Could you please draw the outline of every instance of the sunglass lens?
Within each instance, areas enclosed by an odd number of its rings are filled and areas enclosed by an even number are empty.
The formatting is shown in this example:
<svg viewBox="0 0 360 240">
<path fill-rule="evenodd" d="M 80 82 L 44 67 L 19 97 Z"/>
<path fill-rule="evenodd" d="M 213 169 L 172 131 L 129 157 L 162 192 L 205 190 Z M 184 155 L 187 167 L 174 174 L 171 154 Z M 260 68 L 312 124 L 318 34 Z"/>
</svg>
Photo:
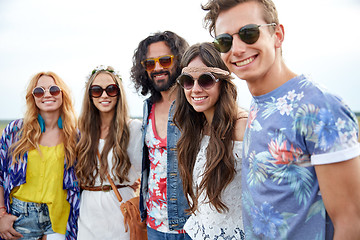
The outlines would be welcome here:
<svg viewBox="0 0 360 240">
<path fill-rule="evenodd" d="M 117 85 L 113 84 L 106 87 L 106 92 L 108 96 L 113 97 L 117 96 L 119 93 L 119 89 Z"/>
<path fill-rule="evenodd" d="M 40 87 L 36 87 L 35 89 L 34 87 L 33 94 L 34 96 L 38 98 L 42 97 L 45 93 L 44 89 Z"/>
<path fill-rule="evenodd" d="M 172 58 L 169 56 L 165 56 L 160 58 L 159 59 L 159 63 L 160 63 L 162 67 L 167 68 L 169 68 L 171 66 L 172 62 Z"/>
<path fill-rule="evenodd" d="M 59 94 L 61 91 L 59 87 L 57 86 L 51 86 L 49 90 L 49 91 L 52 96 L 56 96 L 59 95 Z"/>
<path fill-rule="evenodd" d="M 91 97 L 97 98 L 101 96 L 103 92 L 103 89 L 99 86 L 92 86 L 91 88 L 90 86 L 89 92 Z"/>
<path fill-rule="evenodd" d="M 227 34 L 220 34 L 215 38 L 214 43 L 213 41 L 215 47 L 219 52 L 224 53 L 228 52 L 231 48 L 233 39 L 231 35 Z"/>
<path fill-rule="evenodd" d="M 250 24 L 241 28 L 239 32 L 239 37 L 240 35 L 241 40 L 248 44 L 254 44 L 259 38 L 259 36 L 260 34 L 258 25 L 254 24 Z"/>
<path fill-rule="evenodd" d="M 199 77 L 198 82 L 199 86 L 203 88 L 204 89 L 210 89 L 215 83 L 215 79 L 209 74 L 205 73 L 203 74 Z"/>
<path fill-rule="evenodd" d="M 180 76 L 179 82 L 181 86 L 185 89 L 190 89 L 194 86 L 194 82 L 193 78 L 187 75 L 184 74 Z"/>
<path fill-rule="evenodd" d="M 150 71 L 154 69 L 155 67 L 155 61 L 153 60 L 145 60 L 144 62 L 144 66 L 146 70 Z"/>
</svg>

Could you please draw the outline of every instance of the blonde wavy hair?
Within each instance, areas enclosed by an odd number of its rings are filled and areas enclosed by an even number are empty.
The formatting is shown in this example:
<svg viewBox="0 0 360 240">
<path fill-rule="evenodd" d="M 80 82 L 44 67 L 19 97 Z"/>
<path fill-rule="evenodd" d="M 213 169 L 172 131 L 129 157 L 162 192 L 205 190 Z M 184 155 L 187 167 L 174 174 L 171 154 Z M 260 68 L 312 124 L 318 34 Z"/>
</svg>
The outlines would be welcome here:
<svg viewBox="0 0 360 240">
<path fill-rule="evenodd" d="M 131 167 L 131 163 L 127 153 L 127 149 L 129 142 L 130 134 L 128 124 L 129 118 L 128 113 L 128 109 L 125 92 L 119 75 L 115 73 L 113 67 L 109 67 L 102 69 L 93 71 L 86 84 L 81 113 L 79 117 L 79 128 L 81 136 L 76 148 L 77 158 L 76 173 L 81 186 L 94 186 L 96 177 L 99 175 L 102 183 L 106 178 L 106 172 L 108 168 L 108 164 L 107 157 L 110 150 L 113 149 L 113 157 L 114 164 L 111 170 L 120 183 L 128 180 L 128 173 Z M 100 129 L 101 123 L 99 111 L 95 106 L 89 94 L 89 90 L 97 76 L 102 73 L 110 75 L 120 90 L 113 119 L 106 139 L 104 147 L 100 155 L 100 169 L 98 169 L 97 155 L 100 136 Z"/>
<path fill-rule="evenodd" d="M 13 164 L 22 159 L 25 153 L 33 149 L 38 149 L 40 152 L 39 143 L 41 135 L 41 130 L 38 121 L 38 115 L 40 111 L 36 105 L 32 91 L 36 86 L 40 77 L 47 76 L 52 77 L 56 85 L 60 87 L 62 96 L 62 104 L 60 108 L 60 113 L 63 123 L 63 140 L 67 169 L 75 164 L 76 153 L 75 149 L 77 140 L 77 120 L 72 101 L 70 90 L 63 80 L 55 73 L 50 71 L 48 72 L 39 72 L 32 77 L 28 85 L 26 92 L 26 112 L 24 117 L 22 129 L 19 132 L 19 140 L 10 147 L 10 152 L 12 152 L 13 160 Z"/>
</svg>

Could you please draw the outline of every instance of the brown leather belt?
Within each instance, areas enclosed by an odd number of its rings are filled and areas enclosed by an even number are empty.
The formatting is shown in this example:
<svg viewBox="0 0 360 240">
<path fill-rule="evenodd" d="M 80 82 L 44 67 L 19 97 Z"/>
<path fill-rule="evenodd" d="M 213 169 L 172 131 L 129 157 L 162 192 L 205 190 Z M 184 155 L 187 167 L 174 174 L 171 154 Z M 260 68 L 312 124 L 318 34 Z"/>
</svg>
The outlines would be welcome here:
<svg viewBox="0 0 360 240">
<path fill-rule="evenodd" d="M 107 192 L 111 190 L 112 190 L 112 189 L 111 185 L 104 185 L 102 186 L 92 186 L 94 187 L 82 186 L 81 188 L 82 190 L 93 191 L 102 191 Z M 128 187 L 128 185 L 116 185 L 116 188 L 121 188 Z"/>
</svg>

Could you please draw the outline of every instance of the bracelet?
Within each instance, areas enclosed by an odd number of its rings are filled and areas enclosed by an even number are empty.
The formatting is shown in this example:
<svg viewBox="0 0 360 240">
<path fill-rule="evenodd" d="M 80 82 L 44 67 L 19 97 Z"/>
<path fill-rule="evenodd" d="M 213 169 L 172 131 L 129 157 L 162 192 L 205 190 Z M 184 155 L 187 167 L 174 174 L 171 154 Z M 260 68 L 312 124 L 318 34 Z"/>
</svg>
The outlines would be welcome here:
<svg viewBox="0 0 360 240">
<path fill-rule="evenodd" d="M 0 219 L 4 217 L 6 215 L 7 215 L 6 209 L 4 212 L 0 213 Z"/>
</svg>

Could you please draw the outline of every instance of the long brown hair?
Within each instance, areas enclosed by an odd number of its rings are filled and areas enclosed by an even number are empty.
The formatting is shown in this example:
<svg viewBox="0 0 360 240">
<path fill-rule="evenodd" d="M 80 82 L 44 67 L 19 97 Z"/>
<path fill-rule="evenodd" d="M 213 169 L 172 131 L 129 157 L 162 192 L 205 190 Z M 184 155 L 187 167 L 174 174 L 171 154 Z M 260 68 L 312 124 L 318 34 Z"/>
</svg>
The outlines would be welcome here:
<svg viewBox="0 0 360 240">
<path fill-rule="evenodd" d="M 70 90 L 65 83 L 59 76 L 52 72 L 39 72 L 32 77 L 28 85 L 26 92 L 26 112 L 24 118 L 23 126 L 19 134 L 20 139 L 10 147 L 10 152 L 13 152 L 13 163 L 17 162 L 22 159 L 25 153 L 33 149 L 39 149 L 39 143 L 41 135 L 41 130 L 37 119 L 40 111 L 36 105 L 32 91 L 35 88 L 40 77 L 44 76 L 48 76 L 52 78 L 56 85 L 60 87 L 62 96 L 62 104 L 60 108 L 60 113 L 63 123 L 63 127 L 62 131 L 63 135 L 63 141 L 67 168 L 71 167 L 75 162 L 76 153 L 75 152 L 75 148 L 77 140 L 77 133 L 76 126 L 77 120 L 71 97 Z"/>
<path fill-rule="evenodd" d="M 76 173 L 81 186 L 94 186 L 96 177 L 99 175 L 102 182 L 106 179 L 106 172 L 108 168 L 108 164 L 107 157 L 110 150 L 113 149 L 113 159 L 114 163 L 112 171 L 117 179 L 121 182 L 128 181 L 128 173 L 131 166 L 131 163 L 127 153 L 127 149 L 130 135 L 128 124 L 129 119 L 128 112 L 128 108 L 124 89 L 119 75 L 115 73 L 113 67 L 109 67 L 99 70 L 94 70 L 86 84 L 82 110 L 79 119 L 79 128 L 81 136 L 76 148 L 78 160 L 76 167 Z M 95 106 L 89 94 L 89 90 L 94 80 L 100 73 L 110 75 L 120 90 L 116 106 L 115 105 L 116 110 L 111 123 L 108 135 L 105 140 L 105 144 L 100 156 L 100 169 L 98 169 L 97 155 L 100 136 L 100 126 L 101 124 L 99 111 Z"/>
<path fill-rule="evenodd" d="M 203 113 L 195 111 L 191 105 L 187 101 L 183 90 L 178 90 L 176 101 L 176 108 L 174 116 L 174 121 L 181 131 L 181 136 L 177 144 L 179 168 L 183 183 L 184 192 L 189 204 L 189 211 L 193 213 L 197 208 L 198 202 L 197 197 L 204 191 L 209 201 L 219 212 L 228 210 L 227 206 L 223 203 L 221 193 L 233 179 L 235 174 L 235 164 L 232 151 L 233 149 L 234 129 L 237 118 L 237 106 L 236 102 L 237 94 L 236 87 L 231 81 L 231 75 L 223 75 L 212 73 L 221 80 L 219 99 L 215 105 L 215 109 L 213 119 L 210 128 L 210 138 L 206 153 L 206 163 L 203 178 L 195 193 L 193 189 L 194 182 L 193 173 L 196 158 L 199 151 L 201 139 L 204 135 L 204 128 L 207 123 L 206 119 Z M 216 49 L 209 43 L 203 43 L 191 46 L 184 54 L 181 63 L 181 67 L 185 67 L 196 57 L 200 57 L 205 65 L 209 67 L 214 67 L 229 71 Z"/>
</svg>

